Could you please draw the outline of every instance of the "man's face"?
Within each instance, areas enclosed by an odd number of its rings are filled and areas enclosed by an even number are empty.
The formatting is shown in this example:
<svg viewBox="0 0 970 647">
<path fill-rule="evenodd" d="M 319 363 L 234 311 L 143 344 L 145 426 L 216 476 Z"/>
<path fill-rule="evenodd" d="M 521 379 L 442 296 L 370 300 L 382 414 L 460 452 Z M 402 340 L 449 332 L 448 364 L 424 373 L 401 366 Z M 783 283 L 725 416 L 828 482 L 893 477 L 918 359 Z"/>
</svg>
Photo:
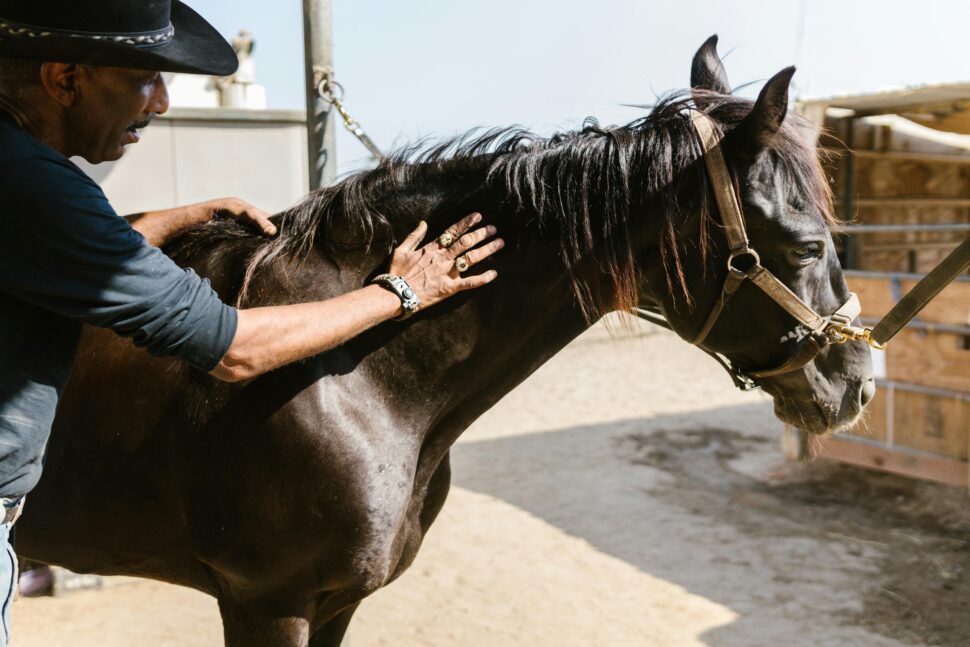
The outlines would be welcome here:
<svg viewBox="0 0 970 647">
<path fill-rule="evenodd" d="M 154 115 L 166 112 L 169 106 L 167 89 L 161 74 L 157 72 L 122 68 L 79 66 L 76 99 L 66 117 L 72 153 L 83 157 L 92 164 L 116 160 L 122 157 L 126 145 L 139 142 L 140 130 L 148 125 Z"/>
</svg>

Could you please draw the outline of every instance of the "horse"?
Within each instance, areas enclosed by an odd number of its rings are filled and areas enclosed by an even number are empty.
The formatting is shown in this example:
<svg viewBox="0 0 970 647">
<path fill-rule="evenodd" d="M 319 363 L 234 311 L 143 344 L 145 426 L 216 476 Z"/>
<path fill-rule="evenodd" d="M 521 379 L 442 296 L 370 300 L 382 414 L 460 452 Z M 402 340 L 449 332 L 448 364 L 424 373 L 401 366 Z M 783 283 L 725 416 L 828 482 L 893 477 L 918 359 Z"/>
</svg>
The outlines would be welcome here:
<svg viewBox="0 0 970 647">
<path fill-rule="evenodd" d="M 721 147 L 740 196 L 752 245 L 769 270 L 813 309 L 831 314 L 850 298 L 832 240 L 832 197 L 816 155 L 801 137 L 799 117 L 786 114 L 791 68 L 769 79 L 755 102 L 732 95 L 712 36 L 693 57 L 690 90 L 661 97 L 648 114 L 624 126 L 603 127 L 590 120 L 581 129 L 542 139 L 517 128 L 474 134 L 436 147 L 402 151 L 370 170 L 313 193 L 275 218 L 280 234 L 270 240 L 229 221 L 214 221 L 187 232 L 165 251 L 178 262 L 209 278 L 222 298 L 245 307 L 325 299 L 363 286 L 385 267 L 390 250 L 422 219 L 439 232 L 459 214 L 479 210 L 507 241 L 506 250 L 481 265 L 498 270 L 499 280 L 399 322 L 388 322 L 326 353 L 241 384 L 222 383 L 170 359 L 150 357 L 108 332 L 86 329 L 49 443 L 44 475 L 17 527 L 21 555 L 81 572 L 143 576 L 195 588 L 217 598 L 228 647 L 339 645 L 359 602 L 408 568 L 449 492 L 449 448 L 473 421 L 605 313 L 654 306 L 683 339 L 694 340 L 721 293 L 728 253 L 692 115 L 702 111 L 722 134 Z M 853 424 L 873 394 L 872 369 L 863 341 L 827 346 L 811 361 L 785 374 L 757 379 L 774 400 L 778 417 L 821 434 Z M 801 336 L 790 314 L 752 285 L 741 285 L 701 345 L 745 370 L 777 365 L 798 351 Z"/>
</svg>

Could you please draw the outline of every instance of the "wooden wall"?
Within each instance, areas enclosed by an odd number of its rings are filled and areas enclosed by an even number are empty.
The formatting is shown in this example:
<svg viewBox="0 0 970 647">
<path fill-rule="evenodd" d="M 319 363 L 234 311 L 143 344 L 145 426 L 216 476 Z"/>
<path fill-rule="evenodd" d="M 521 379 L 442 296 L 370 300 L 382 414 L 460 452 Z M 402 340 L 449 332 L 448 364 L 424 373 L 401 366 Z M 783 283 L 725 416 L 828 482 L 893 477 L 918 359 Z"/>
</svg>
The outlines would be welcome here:
<svg viewBox="0 0 970 647">
<path fill-rule="evenodd" d="M 887 125 L 871 124 L 856 120 L 850 132 L 843 121 L 828 121 L 828 133 L 819 142 L 831 154 L 827 167 L 835 189 L 837 214 L 842 221 L 871 225 L 936 224 L 970 223 L 970 150 L 920 140 L 907 133 L 897 133 Z M 926 273 L 936 265 L 963 240 L 966 232 L 952 231 L 888 232 L 854 234 L 852 238 L 853 250 L 851 268 L 877 271 Z M 853 151 L 850 160 L 842 138 L 852 141 Z"/>
<path fill-rule="evenodd" d="M 814 454 L 916 477 L 967 485 L 970 472 L 970 276 L 949 286 L 920 314 L 915 323 L 898 334 L 875 363 L 881 368 L 878 392 L 860 424 L 833 439 L 810 442 Z M 829 123 L 830 132 L 839 133 L 854 144 L 851 158 L 836 137 L 823 137 L 821 144 L 833 152 L 827 169 L 834 183 L 839 217 L 860 225 L 970 223 L 970 152 L 913 140 L 911 135 L 901 136 L 885 126 L 856 121 L 851 130 L 842 123 Z M 864 321 L 870 325 L 887 311 L 968 234 L 964 231 L 858 232 L 841 243 L 850 263 L 849 285 L 861 298 Z"/>
</svg>

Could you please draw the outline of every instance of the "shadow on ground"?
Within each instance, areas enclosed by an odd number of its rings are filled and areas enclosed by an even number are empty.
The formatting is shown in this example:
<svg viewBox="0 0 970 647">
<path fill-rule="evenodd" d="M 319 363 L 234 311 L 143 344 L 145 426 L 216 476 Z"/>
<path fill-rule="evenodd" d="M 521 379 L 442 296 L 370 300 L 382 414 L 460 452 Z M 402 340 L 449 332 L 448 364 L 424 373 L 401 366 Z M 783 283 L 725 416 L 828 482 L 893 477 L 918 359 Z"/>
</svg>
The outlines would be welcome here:
<svg viewBox="0 0 970 647">
<path fill-rule="evenodd" d="M 782 466 L 777 437 L 765 432 L 763 404 L 671 416 L 614 422 L 461 444 L 453 449 L 454 485 L 508 501 L 600 550 L 739 613 L 738 621 L 709 631 L 702 638 L 709 645 L 749 645 L 752 634 L 763 638 L 763 645 L 793 644 L 886 645 L 897 644 L 970 645 L 970 508 L 963 490 L 927 484 L 827 462 Z M 745 429 L 751 420 L 760 428 Z"/>
</svg>

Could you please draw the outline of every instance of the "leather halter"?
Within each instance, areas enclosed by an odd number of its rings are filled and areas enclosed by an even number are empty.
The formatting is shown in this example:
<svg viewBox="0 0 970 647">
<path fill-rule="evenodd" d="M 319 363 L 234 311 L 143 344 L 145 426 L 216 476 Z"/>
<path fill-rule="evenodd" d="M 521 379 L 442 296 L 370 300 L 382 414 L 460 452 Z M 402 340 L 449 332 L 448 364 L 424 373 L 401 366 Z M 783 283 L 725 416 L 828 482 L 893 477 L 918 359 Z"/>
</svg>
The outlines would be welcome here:
<svg viewBox="0 0 970 647">
<path fill-rule="evenodd" d="M 719 296 L 698 334 L 690 341 L 713 357 L 729 372 L 736 386 L 745 391 L 758 388 L 758 380 L 795 371 L 809 363 L 829 344 L 846 342 L 850 340 L 863 340 L 875 345 L 870 339 L 871 330 L 852 326 L 851 322 L 861 313 L 861 307 L 857 295 L 853 293 L 839 309 L 827 316 L 820 315 L 761 264 L 759 255 L 749 244 L 739 198 L 720 145 L 720 137 L 710 119 L 704 113 L 694 111 L 692 121 L 701 142 L 706 166 L 715 195 L 729 249 L 728 273 Z M 758 370 L 743 370 L 722 354 L 707 349 L 702 346 L 719 319 L 727 303 L 745 281 L 751 281 L 807 330 L 797 350 L 787 361 L 776 367 Z M 648 310 L 636 309 L 634 313 L 650 322 L 671 328 L 658 309 L 652 308 Z M 743 270 L 738 264 L 738 259 L 748 259 Z"/>
</svg>

